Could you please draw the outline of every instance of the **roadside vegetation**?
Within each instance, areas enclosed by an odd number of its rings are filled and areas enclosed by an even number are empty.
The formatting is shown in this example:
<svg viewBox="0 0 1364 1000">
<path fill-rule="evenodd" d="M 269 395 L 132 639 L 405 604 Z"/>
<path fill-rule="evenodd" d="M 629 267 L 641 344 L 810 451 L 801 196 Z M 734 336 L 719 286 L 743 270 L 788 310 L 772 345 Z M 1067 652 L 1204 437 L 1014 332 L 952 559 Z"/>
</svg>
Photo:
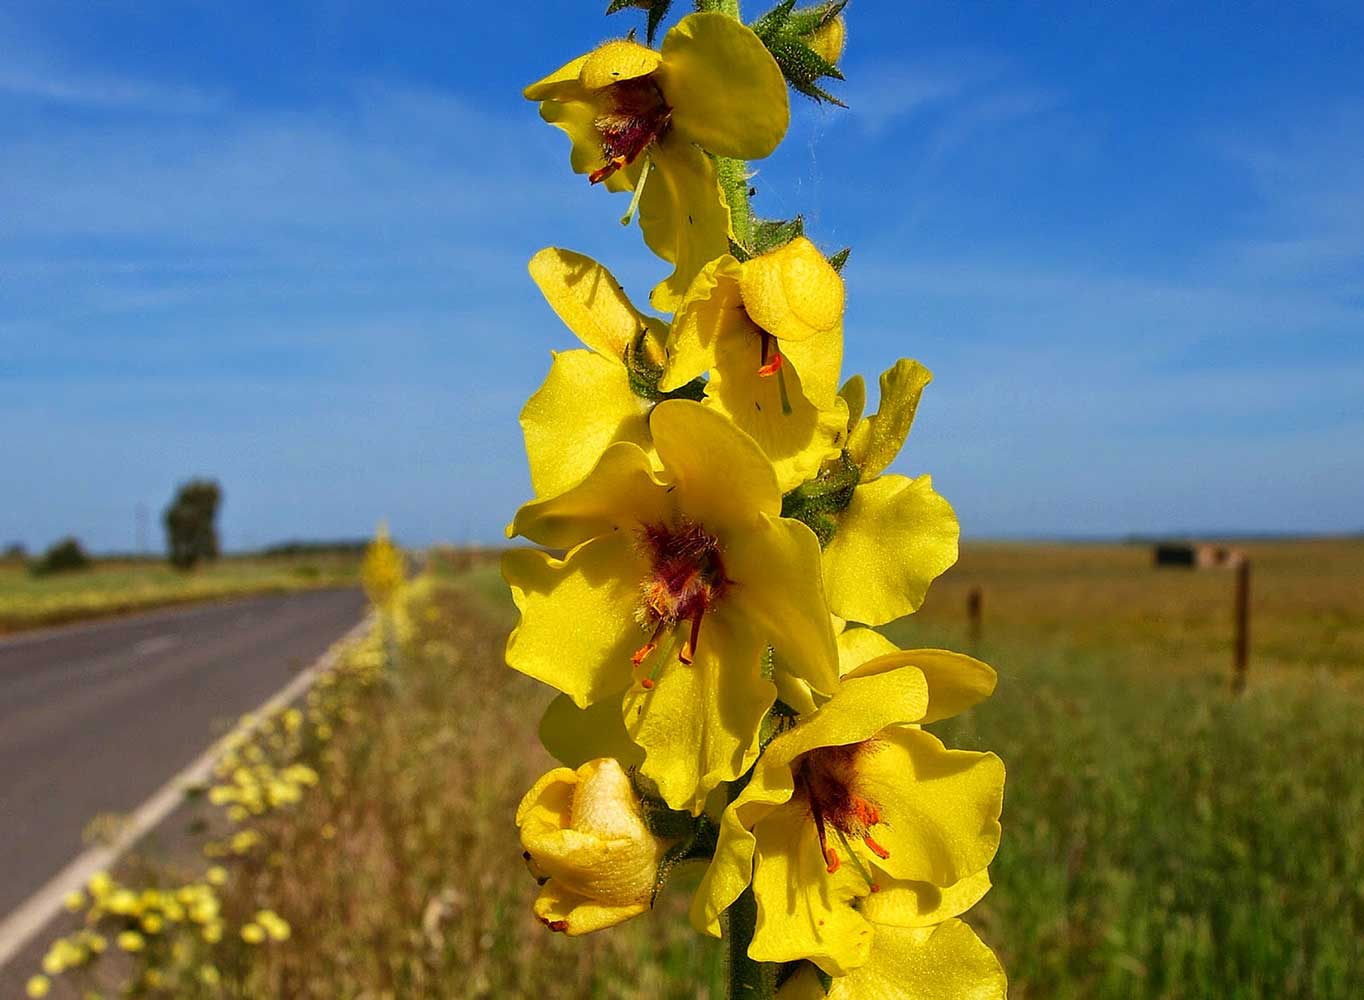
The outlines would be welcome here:
<svg viewBox="0 0 1364 1000">
<path fill-rule="evenodd" d="M 322 552 L 301 555 L 224 557 L 186 572 L 175 569 L 163 559 L 95 559 L 89 566 L 70 572 L 34 575 L 21 559 L 0 560 L 0 634 L 204 600 L 356 584 L 360 552 Z"/>
<path fill-rule="evenodd" d="M 1005 840 L 992 870 L 995 886 L 971 919 L 1008 968 L 1014 1000 L 1281 1000 L 1344 1000 L 1364 994 L 1364 784 L 1364 733 L 1358 725 L 1364 676 L 1363 544 L 1343 541 L 1252 545 L 1256 573 L 1250 688 L 1240 699 L 1228 695 L 1231 574 L 1151 569 L 1147 549 L 1133 546 L 979 546 L 937 585 L 922 613 L 889 629 L 902 646 L 973 642 L 964 609 L 970 588 L 984 588 L 984 619 L 977 651 L 1001 669 L 997 696 L 947 727 L 952 742 L 973 747 L 980 733 L 1010 761 Z M 119 887 L 146 903 L 138 914 L 102 914 L 86 931 L 104 935 L 105 954 L 82 989 L 114 996 L 121 979 L 138 995 L 188 997 L 719 997 L 720 952 L 684 929 L 687 878 L 666 889 L 655 913 L 574 943 L 544 931 L 529 913 L 535 886 L 522 865 L 511 817 L 521 790 L 550 763 L 526 726 L 548 700 L 542 689 L 501 665 L 502 644 L 514 617 L 494 565 L 449 554 L 434 557 L 383 627 L 353 649 L 296 715 L 249 721 L 200 805 L 207 856 L 191 865 L 132 862 Z M 51 978 L 51 996 L 81 996 L 70 971 Z M 197 902 L 219 927 L 207 935 L 187 910 Z M 147 887 L 190 901 L 167 913 Z M 129 930 L 142 940 L 133 952 L 117 942 Z"/>
</svg>

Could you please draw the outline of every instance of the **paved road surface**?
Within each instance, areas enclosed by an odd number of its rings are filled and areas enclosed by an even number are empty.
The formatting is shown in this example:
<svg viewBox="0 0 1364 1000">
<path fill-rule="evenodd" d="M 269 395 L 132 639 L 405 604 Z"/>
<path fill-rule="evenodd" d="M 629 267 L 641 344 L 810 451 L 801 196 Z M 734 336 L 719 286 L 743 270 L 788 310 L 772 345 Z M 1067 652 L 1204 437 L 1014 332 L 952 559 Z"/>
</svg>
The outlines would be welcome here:
<svg viewBox="0 0 1364 1000">
<path fill-rule="evenodd" d="M 0 639 L 0 920 L 83 850 L 82 831 L 95 813 L 132 811 L 225 731 L 241 714 L 260 705 L 360 619 L 365 603 L 359 590 L 332 590 L 247 599 L 159 612 Z"/>
</svg>

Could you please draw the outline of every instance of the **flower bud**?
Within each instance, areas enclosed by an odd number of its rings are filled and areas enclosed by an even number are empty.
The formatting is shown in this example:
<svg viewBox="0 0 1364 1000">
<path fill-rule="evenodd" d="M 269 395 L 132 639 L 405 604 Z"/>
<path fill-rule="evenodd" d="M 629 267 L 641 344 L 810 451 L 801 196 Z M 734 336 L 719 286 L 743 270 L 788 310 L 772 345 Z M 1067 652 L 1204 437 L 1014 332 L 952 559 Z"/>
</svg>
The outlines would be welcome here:
<svg viewBox="0 0 1364 1000">
<path fill-rule="evenodd" d="M 831 65 L 836 65 L 843 53 L 846 41 L 846 25 L 844 19 L 840 14 L 828 20 L 807 35 L 804 40 L 806 45 L 817 55 Z"/>
<path fill-rule="evenodd" d="M 576 770 L 561 767 L 543 776 L 521 801 L 516 819 L 528 866 L 543 886 L 534 906 L 535 915 L 552 930 L 579 935 L 617 924 L 650 909 L 659 862 L 669 842 L 650 833 L 645 823 L 638 798 L 619 762 L 610 757 L 587 762 Z"/>
<path fill-rule="evenodd" d="M 740 287 L 744 307 L 750 319 L 762 329 L 781 340 L 800 341 L 835 329 L 842 321 L 845 293 L 842 279 L 812 242 L 803 236 L 799 236 L 779 248 L 742 264 Z"/>
</svg>

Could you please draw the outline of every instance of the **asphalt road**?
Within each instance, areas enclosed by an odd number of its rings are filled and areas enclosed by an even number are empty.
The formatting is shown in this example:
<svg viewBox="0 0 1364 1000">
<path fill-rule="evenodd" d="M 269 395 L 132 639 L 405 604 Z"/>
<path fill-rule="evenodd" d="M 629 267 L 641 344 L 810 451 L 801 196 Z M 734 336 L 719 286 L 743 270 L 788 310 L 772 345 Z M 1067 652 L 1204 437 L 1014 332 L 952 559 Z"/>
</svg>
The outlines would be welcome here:
<svg viewBox="0 0 1364 1000">
<path fill-rule="evenodd" d="M 83 850 L 82 830 L 97 813 L 129 813 L 190 762 L 242 714 L 262 704 L 361 618 L 365 601 L 359 590 L 332 590 L 255 598 L 158 612 L 0 639 L 0 921 Z"/>
</svg>

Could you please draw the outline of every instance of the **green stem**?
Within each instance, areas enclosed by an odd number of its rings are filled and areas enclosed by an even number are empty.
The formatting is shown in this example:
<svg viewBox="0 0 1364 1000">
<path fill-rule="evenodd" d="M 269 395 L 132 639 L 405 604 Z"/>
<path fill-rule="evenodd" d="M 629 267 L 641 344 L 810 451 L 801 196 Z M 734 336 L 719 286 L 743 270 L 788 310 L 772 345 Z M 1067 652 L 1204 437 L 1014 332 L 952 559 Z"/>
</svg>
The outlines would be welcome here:
<svg viewBox="0 0 1364 1000">
<path fill-rule="evenodd" d="M 696 7 L 699 12 L 717 12 L 726 14 L 737 20 L 741 20 L 739 5 L 739 0 L 696 0 Z"/>
<path fill-rule="evenodd" d="M 771 1000 L 775 996 L 777 964 L 756 962 L 748 956 L 748 949 L 755 931 L 757 914 L 755 897 L 750 886 L 726 911 L 724 933 L 728 948 L 727 963 L 728 984 L 727 1000 Z"/>
</svg>

